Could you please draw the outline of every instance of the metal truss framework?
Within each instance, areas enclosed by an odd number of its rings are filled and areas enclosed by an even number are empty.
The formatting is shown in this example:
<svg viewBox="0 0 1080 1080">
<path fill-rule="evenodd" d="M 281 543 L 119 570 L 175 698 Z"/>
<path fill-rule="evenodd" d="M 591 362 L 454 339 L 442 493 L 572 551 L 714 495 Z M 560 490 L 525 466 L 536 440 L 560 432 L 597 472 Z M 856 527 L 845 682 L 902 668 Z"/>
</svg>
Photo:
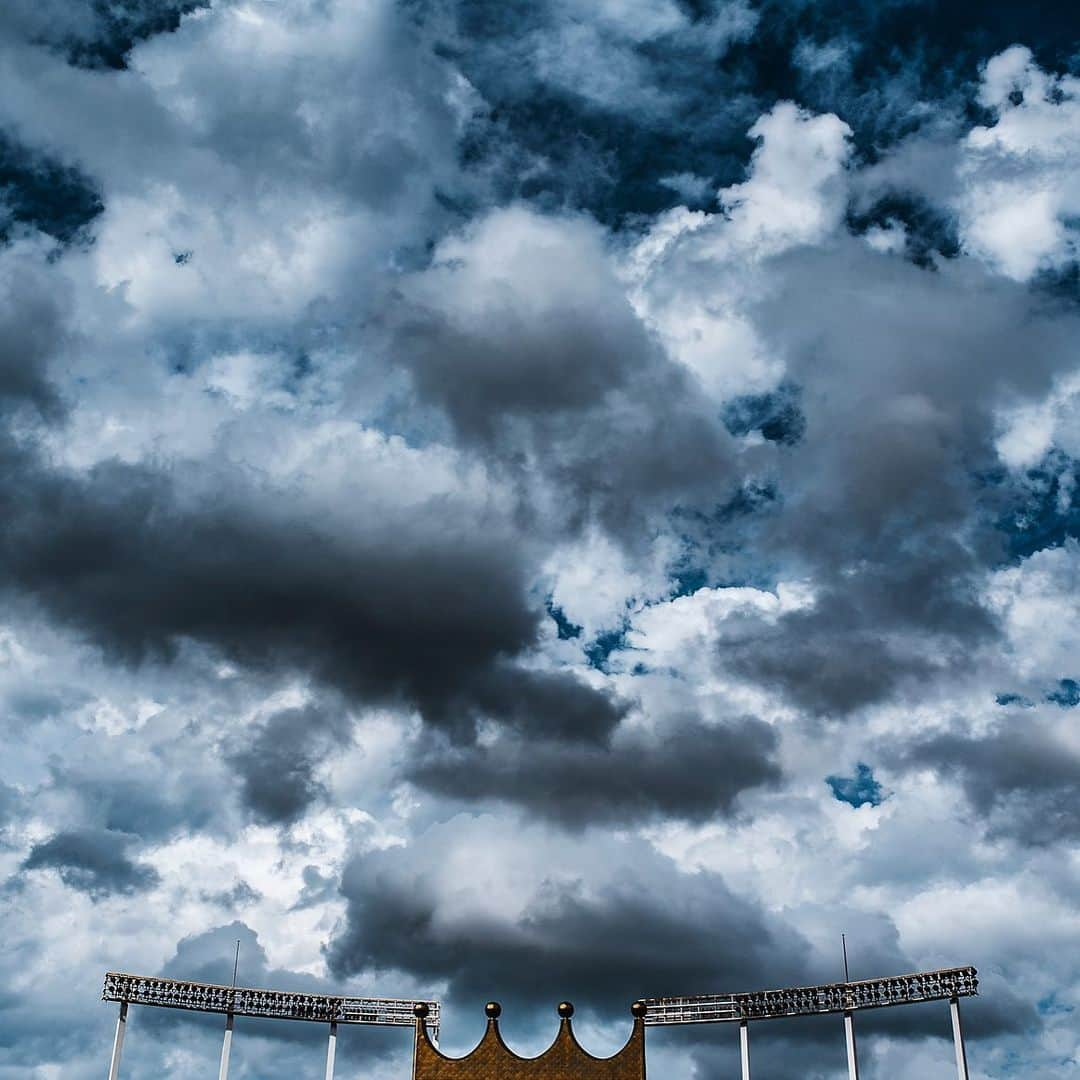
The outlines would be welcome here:
<svg viewBox="0 0 1080 1080">
<path fill-rule="evenodd" d="M 883 978 L 749 993 L 644 999 L 646 1025 L 662 1025 L 735 1022 L 739 1025 L 742 1080 L 750 1080 L 749 1021 L 829 1014 L 843 1014 L 849 1080 L 859 1080 L 858 1058 L 853 1015 L 855 1011 L 947 999 L 949 1003 L 958 1080 L 970 1080 L 959 1012 L 959 997 L 978 994 L 977 971 L 972 967 L 961 967 Z"/>
<path fill-rule="evenodd" d="M 805 987 L 745 993 L 643 999 L 648 1008 L 645 1018 L 646 1025 L 667 1025 L 685 1023 L 731 1022 L 836 1013 L 938 1000 L 945 1000 L 978 994 L 977 971 L 972 967 L 961 967 L 892 977 Z"/>
<path fill-rule="evenodd" d="M 977 972 L 973 967 L 962 967 L 883 978 L 759 992 L 642 999 L 644 1025 L 732 1022 L 739 1024 L 742 1080 L 750 1080 L 749 1021 L 843 1013 L 849 1080 L 860 1080 L 853 1017 L 854 1011 L 942 1000 L 949 1001 L 958 1080 L 970 1080 L 960 1020 L 959 998 L 978 994 Z M 117 1080 L 129 1004 L 226 1014 L 226 1020 L 218 1080 L 227 1080 L 235 1016 L 320 1022 L 330 1025 L 325 1078 L 333 1080 L 338 1023 L 428 1027 L 437 1041 L 440 1017 L 439 1002 L 408 999 L 356 998 L 236 987 L 108 972 L 102 996 L 104 1000 L 120 1003 L 108 1080 Z"/>
<path fill-rule="evenodd" d="M 337 996 L 237 987 L 110 972 L 105 977 L 102 1000 L 120 1003 L 120 1007 L 108 1076 L 110 1080 L 118 1080 L 121 1055 L 129 1006 L 133 1004 L 193 1011 L 225 1014 L 226 1020 L 219 1070 L 219 1080 L 227 1080 L 235 1016 L 327 1023 L 329 1027 L 325 1077 L 334 1080 L 338 1024 L 358 1024 L 411 1027 L 425 1021 L 437 1041 L 440 1021 L 440 1004 L 436 1001 Z"/>
<path fill-rule="evenodd" d="M 262 989 L 244 988 L 110 972 L 106 974 L 102 999 L 107 1001 L 254 1017 L 311 1021 L 325 1023 L 364 1024 L 413 1027 L 415 1023 L 414 1007 L 422 1002 L 415 1000 L 333 996 Z M 437 1036 L 440 1019 L 438 1002 L 428 1001 L 428 1025 Z"/>
</svg>

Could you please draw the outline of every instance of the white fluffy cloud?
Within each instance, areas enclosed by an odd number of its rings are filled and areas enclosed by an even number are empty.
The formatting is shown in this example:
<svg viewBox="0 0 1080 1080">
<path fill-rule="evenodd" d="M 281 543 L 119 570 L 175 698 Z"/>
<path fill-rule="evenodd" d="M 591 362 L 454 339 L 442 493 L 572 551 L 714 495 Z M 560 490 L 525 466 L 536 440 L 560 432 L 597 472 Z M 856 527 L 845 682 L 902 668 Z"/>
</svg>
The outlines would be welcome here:
<svg viewBox="0 0 1080 1080">
<path fill-rule="evenodd" d="M 781 102 L 749 129 L 748 136 L 758 143 L 751 159 L 748 179 L 718 192 L 721 212 L 714 214 L 676 209 L 662 216 L 628 256 L 627 270 L 639 312 L 657 329 L 671 352 L 697 375 L 706 389 L 718 398 L 769 388 L 783 370 L 781 357 L 771 356 L 759 338 L 747 309 L 769 290 L 769 277 L 761 262 L 803 245 L 826 242 L 841 223 L 846 201 L 845 167 L 850 154 L 850 128 L 835 115 L 814 116 L 790 102 Z"/>
<path fill-rule="evenodd" d="M 974 128 L 966 137 L 960 171 L 963 192 L 959 203 L 964 241 L 969 250 L 1014 279 L 1026 280 L 1041 269 L 1058 269 L 1077 257 L 1075 221 L 1080 209 L 1080 78 L 1050 75 L 1038 67 L 1027 47 L 1015 46 L 989 60 L 984 70 L 978 101 L 996 114 L 993 124 Z"/>
</svg>

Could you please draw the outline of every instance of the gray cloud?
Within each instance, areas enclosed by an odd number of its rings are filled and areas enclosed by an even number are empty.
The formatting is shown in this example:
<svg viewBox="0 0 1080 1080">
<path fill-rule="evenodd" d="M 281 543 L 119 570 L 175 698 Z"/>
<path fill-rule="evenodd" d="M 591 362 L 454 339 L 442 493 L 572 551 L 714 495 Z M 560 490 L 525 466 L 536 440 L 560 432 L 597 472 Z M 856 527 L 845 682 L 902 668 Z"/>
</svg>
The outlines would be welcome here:
<svg viewBox="0 0 1080 1080">
<path fill-rule="evenodd" d="M 971 575 L 954 581 L 958 569 L 946 559 L 935 561 L 930 556 L 905 566 L 894 564 L 855 571 L 825 590 L 811 610 L 793 612 L 782 617 L 776 625 L 744 643 L 721 647 L 719 659 L 737 673 L 781 690 L 795 703 L 817 715 L 846 715 L 858 709 L 912 691 L 935 675 L 947 672 L 954 676 L 970 668 L 972 658 L 967 648 L 994 636 L 994 624 L 977 600 Z M 952 590 L 956 599 L 943 595 Z"/>
<path fill-rule="evenodd" d="M 893 751 L 899 763 L 909 768 L 933 767 L 946 781 L 959 781 L 980 823 L 990 834 L 1012 836 L 1026 845 L 1057 845 L 1080 837 L 1080 812 L 1075 795 L 1080 778 L 1080 758 L 1050 724 L 1025 719 L 997 724 L 984 734 L 960 730 L 920 739 Z"/>
<path fill-rule="evenodd" d="M 579 528 L 595 518 L 632 544 L 651 520 L 681 502 L 712 504 L 728 497 L 737 480 L 730 436 L 720 418 L 707 408 L 684 369 L 672 363 L 632 309 L 606 255 L 603 238 L 596 225 L 581 217 L 542 215 L 521 207 L 494 213 L 438 249 L 435 265 L 404 282 L 403 306 L 390 330 L 392 350 L 409 364 L 420 400 L 444 409 L 461 441 L 480 450 L 495 469 L 507 472 L 530 498 L 525 507 L 539 528 Z"/>
<path fill-rule="evenodd" d="M 667 818 L 703 821 L 718 813 L 730 813 L 740 792 L 757 786 L 777 783 L 781 774 L 774 757 L 778 742 L 775 732 L 763 722 L 748 718 L 714 727 L 679 718 L 649 736 L 619 730 L 608 746 L 586 746 L 549 741 L 502 739 L 493 746 L 430 749 L 409 770 L 414 781 L 432 792 L 465 800 L 495 800 L 523 806 L 539 817 L 549 818 L 571 829 L 582 829 L 596 822 L 621 824 Z"/>
<path fill-rule="evenodd" d="M 530 672 L 514 666 L 513 657 L 532 644 L 544 612 L 526 596 L 524 560 L 508 549 L 496 526 L 484 534 L 463 524 L 447 528 L 438 505 L 424 508 L 408 522 L 408 539 L 402 539 L 401 523 L 370 521 L 365 531 L 343 536 L 265 506 L 235 504 L 185 505 L 169 477 L 147 468 L 105 462 L 83 477 L 39 470 L 27 453 L 8 449 L 8 485 L 0 494 L 8 525 L 4 540 L 4 580 L 58 619 L 75 627 L 117 659 L 134 663 L 153 655 L 171 657 L 184 637 L 208 643 L 235 660 L 262 669 L 283 663 L 366 700 L 403 701 L 419 707 L 430 722 L 467 738 L 477 718 L 505 715 L 513 726 L 543 730 L 551 726 L 582 738 L 609 732 L 619 713 L 608 696 L 561 672 Z"/>
<path fill-rule="evenodd" d="M 37 800 L 69 807 L 69 811 L 83 821 L 146 843 L 160 842 L 186 829 L 213 831 L 224 826 L 227 819 L 221 812 L 220 797 L 222 774 L 210 770 L 202 777 L 177 777 L 175 769 L 201 760 L 201 749 L 191 752 L 176 744 L 165 743 L 133 757 L 119 755 L 111 760 L 62 762 L 54 759 L 48 767 L 47 781 L 37 792 Z"/>
<path fill-rule="evenodd" d="M 128 895 L 145 891 L 154 887 L 159 881 L 159 874 L 151 867 L 137 862 L 128 857 L 127 852 L 136 838 L 130 834 L 113 830 L 77 828 L 60 832 L 46 840 L 34 845 L 22 865 L 23 871 L 55 869 L 65 885 L 99 899 L 115 894 Z"/>
<path fill-rule="evenodd" d="M 203 898 L 228 910 L 234 910 L 238 907 L 249 905 L 255 903 L 261 898 L 261 894 L 241 878 L 231 888 L 217 892 L 205 892 L 201 894 Z"/>
<path fill-rule="evenodd" d="M 0 279 L 0 405 L 7 411 L 23 403 L 29 404 L 41 415 L 51 420 L 59 419 L 63 412 L 60 397 L 48 374 L 48 365 L 69 334 L 62 285 L 59 291 L 30 257 L 4 264 Z"/>
<path fill-rule="evenodd" d="M 588 844 L 555 841 L 536 850 L 553 861 L 529 874 L 532 890 L 520 912 L 494 911 L 484 916 L 448 910 L 438 880 L 412 846 L 357 857 L 347 867 L 340 887 L 348 901 L 346 920 L 330 944 L 328 960 L 338 978 L 367 969 L 405 972 L 422 980 L 446 982 L 451 1002 L 494 996 L 519 1005 L 547 1005 L 571 994 L 608 1014 L 621 1015 L 636 997 L 667 993 L 709 992 L 709 988 L 790 982 L 805 978 L 806 944 L 782 922 L 732 894 L 719 876 L 706 873 L 683 875 L 671 863 L 638 841 L 615 845 L 605 854 L 588 855 Z M 534 828 L 522 836 L 509 820 L 503 830 L 495 819 L 481 819 L 480 830 L 489 832 L 492 855 L 536 834 Z M 429 834 L 425 841 L 449 840 L 457 851 L 467 836 L 481 837 L 465 818 L 457 818 L 455 839 L 444 827 Z M 582 859 L 593 862 L 588 873 Z"/>
<path fill-rule="evenodd" d="M 773 449 L 768 466 L 778 483 L 780 508 L 750 524 L 755 541 L 812 573 L 818 595 L 814 608 L 784 615 L 773 630 L 720 658 L 741 674 L 781 688 L 796 702 L 816 712 L 846 713 L 916 687 L 936 673 L 959 675 L 999 631 L 980 594 L 982 575 L 1002 557 L 1003 541 L 982 508 L 983 486 L 978 474 L 994 463 L 995 410 L 1001 403 L 1045 392 L 1055 374 L 1071 368 L 1069 341 L 1078 329 L 1074 311 L 1033 300 L 1027 288 L 989 279 L 970 267 L 929 272 L 846 243 L 829 254 L 801 252 L 783 257 L 775 270 L 783 284 L 764 306 L 762 325 L 789 358 L 789 374 L 801 387 L 806 434 L 797 447 Z M 820 289 L 850 290 L 858 279 L 860 308 L 819 310 Z"/>
<path fill-rule="evenodd" d="M 268 823 L 288 824 L 302 817 L 313 803 L 327 793 L 315 774 L 324 757 L 349 737 L 346 717 L 331 708 L 308 707 L 281 711 L 267 718 L 256 727 L 239 734 L 229 760 L 241 782 L 241 798 L 257 819 Z"/>
</svg>

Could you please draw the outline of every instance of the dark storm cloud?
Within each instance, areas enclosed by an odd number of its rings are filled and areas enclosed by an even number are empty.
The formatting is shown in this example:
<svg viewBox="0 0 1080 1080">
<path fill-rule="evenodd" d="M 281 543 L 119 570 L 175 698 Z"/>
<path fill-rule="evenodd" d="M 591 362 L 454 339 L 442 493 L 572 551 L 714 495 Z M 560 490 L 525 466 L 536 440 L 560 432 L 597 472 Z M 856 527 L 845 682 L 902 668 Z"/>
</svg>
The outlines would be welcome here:
<svg viewBox="0 0 1080 1080">
<path fill-rule="evenodd" d="M 363 700 L 399 701 L 419 707 L 428 721 L 467 739 L 476 721 L 489 716 L 523 729 L 559 730 L 578 738 L 597 738 L 611 729 L 620 712 L 607 695 L 562 672 L 532 672 L 516 667 L 513 657 L 533 644 L 544 612 L 526 596 L 525 562 L 509 548 L 497 524 L 484 532 L 473 522 L 446 520 L 443 506 L 432 506 L 403 522 L 371 521 L 354 534 L 331 531 L 304 515 L 281 514 L 279 506 L 256 505 L 243 496 L 192 505 L 179 497 L 169 477 L 151 469 L 109 461 L 81 475 L 44 471 L 28 453 L 8 447 L 0 467 L 0 505 L 7 525 L 2 538 L 3 585 L 33 599 L 54 618 L 77 629 L 117 659 L 133 664 L 152 655 L 170 657 L 184 637 L 214 646 L 234 660 L 261 670 L 284 664 Z"/>
<path fill-rule="evenodd" d="M 555 738 L 569 743 L 586 744 L 604 740 L 615 728 L 627 708 L 626 704 L 605 691 L 594 689 L 569 674 L 556 670 L 525 670 L 503 666 L 491 672 L 472 689 L 470 698 L 459 703 L 462 716 L 478 722 L 487 717 L 498 718 L 502 724 L 524 736 Z"/>
<path fill-rule="evenodd" d="M 327 793 L 315 774 L 322 762 L 335 746 L 348 741 L 348 721 L 342 711 L 326 707 L 309 707 L 284 710 L 269 717 L 253 728 L 239 733 L 236 738 L 237 747 L 228 758 L 241 781 L 241 799 L 258 820 L 270 823 L 288 824 L 301 818 L 313 803 Z"/>
<path fill-rule="evenodd" d="M 48 420 L 57 420 L 64 413 L 59 396 L 48 375 L 48 365 L 69 334 L 64 306 L 65 294 L 49 281 L 46 272 L 31 259 L 25 257 L 0 269 L 0 416 L 26 403 Z"/>
<path fill-rule="evenodd" d="M 909 768 L 933 768 L 944 780 L 959 781 L 982 826 L 992 835 L 1012 836 L 1026 845 L 1057 845 L 1080 838 L 1080 807 L 1076 795 L 1080 779 L 1080 756 L 1054 731 L 1054 725 L 1034 719 L 1025 712 L 983 734 L 956 731 L 921 740 L 891 751 L 898 765 Z"/>
<path fill-rule="evenodd" d="M 523 550 L 511 546 L 505 524 L 454 511 L 437 499 L 402 521 L 375 517 L 349 529 L 322 526 L 317 511 L 282 513 L 283 503 L 235 487 L 205 501 L 180 495 L 174 475 L 143 466 L 106 462 L 83 474 L 50 469 L 32 450 L 6 442 L 0 448 L 2 583 L 128 664 L 154 656 L 172 657 L 184 638 L 204 642 L 252 668 L 292 667 L 362 700 L 399 702 L 419 708 L 427 719 L 468 739 L 477 720 L 503 718 L 519 729 L 557 730 L 576 738 L 600 738 L 616 724 L 621 709 L 606 696 L 564 673 L 521 670 L 513 660 L 534 643 L 544 614 L 527 594 L 529 567 Z M 70 337 L 63 312 L 63 294 L 47 283 L 44 270 L 21 259 L 9 266 L 0 317 L 5 331 L 0 349 L 0 400 L 10 409 L 28 402 L 52 422 L 63 414 L 47 370 Z M 272 745 L 284 729 L 266 737 L 238 759 L 251 805 L 264 817 L 290 817 L 312 794 L 312 748 L 297 742 L 292 749 L 304 759 L 289 790 L 270 795 L 260 775 L 289 756 Z"/>
<path fill-rule="evenodd" d="M 265 950 L 256 931 L 241 921 L 234 922 L 187 936 L 176 943 L 174 955 L 163 965 L 162 974 L 170 977 L 195 980 L 220 985 L 231 984 L 236 954 L 235 947 L 239 941 L 242 966 L 237 963 L 237 985 L 303 991 L 308 987 L 295 984 L 295 980 L 310 984 L 315 981 L 311 976 L 294 975 L 282 982 L 275 983 Z"/>
<path fill-rule="evenodd" d="M 146 891 L 158 884 L 159 876 L 153 868 L 134 861 L 126 854 L 137 838 L 130 834 L 106 829 L 78 828 L 60 832 L 34 846 L 22 864 L 23 871 L 55 869 L 67 887 L 86 893 L 95 900 L 116 894 L 131 894 Z"/>
<path fill-rule="evenodd" d="M 1069 308 L 1033 298 L 1029 289 L 983 276 L 976 268 L 950 263 L 935 274 L 846 242 L 829 254 L 802 252 L 785 257 L 775 269 L 785 283 L 761 310 L 761 324 L 789 359 L 789 373 L 801 388 L 800 406 L 807 426 L 798 446 L 775 453 L 772 466 L 780 494 L 779 511 L 746 525 L 751 541 L 813 574 L 817 596 L 813 607 L 789 612 L 758 638 L 724 647 L 722 659 L 741 674 L 782 690 L 793 700 L 816 713 L 845 713 L 890 697 L 942 671 L 964 671 L 980 647 L 994 641 L 998 627 L 981 599 L 982 576 L 1003 559 L 1003 538 L 984 507 L 986 487 L 980 476 L 996 460 L 997 410 L 1002 404 L 1046 394 L 1055 375 L 1071 370 L 1078 319 Z M 850 290 L 858 277 L 858 306 L 820 306 L 821 289 Z"/>
<path fill-rule="evenodd" d="M 781 774 L 774 757 L 778 740 L 771 726 L 750 718 L 716 727 L 682 720 L 665 725 L 655 737 L 619 732 L 608 746 L 576 746 L 565 743 L 501 739 L 494 745 L 427 754 L 411 767 L 413 781 L 434 792 L 464 800 L 492 799 L 526 807 L 531 813 L 575 830 L 597 822 L 620 824 L 668 818 L 703 821 L 718 813 L 731 812 L 738 794 L 750 788 L 776 782 Z"/>
<path fill-rule="evenodd" d="M 583 414 L 603 402 L 607 395 L 647 372 L 652 347 L 625 300 L 612 294 L 600 298 L 586 294 L 590 303 L 560 305 L 538 318 L 535 311 L 516 311 L 512 305 L 494 305 L 482 313 L 482 320 L 471 326 L 456 326 L 447 317 L 419 316 L 402 331 L 401 341 L 407 348 L 420 397 L 443 405 L 463 438 L 491 441 L 516 418 L 553 417 L 566 413 Z"/>
<path fill-rule="evenodd" d="M 859 570 L 841 583 L 824 590 L 811 610 L 786 613 L 773 626 L 747 640 L 720 646 L 719 659 L 734 672 L 780 691 L 799 706 L 816 715 L 845 715 L 913 689 L 943 670 L 956 674 L 971 667 L 974 659 L 965 646 L 979 644 L 993 633 L 993 623 L 976 599 L 972 568 L 957 582 L 952 579 L 958 570 L 946 560 Z M 940 594 L 948 590 L 956 592 L 955 599 Z"/>
<path fill-rule="evenodd" d="M 435 265 L 404 282 L 401 301 L 388 326 L 394 356 L 408 363 L 420 401 L 444 410 L 459 441 L 484 454 L 492 468 L 513 477 L 544 510 L 534 518 L 537 528 L 576 528 L 595 518 L 622 537 L 640 536 L 648 519 L 680 502 L 721 501 L 736 482 L 731 437 L 686 371 L 668 358 L 632 308 L 612 269 L 600 230 L 585 217 L 538 214 L 521 206 L 490 214 L 440 247 Z M 555 491 L 554 503 L 544 504 L 551 492 L 528 490 L 540 480 Z"/>
<path fill-rule="evenodd" d="M 686 876 L 648 846 L 636 841 L 627 852 L 597 853 L 588 883 L 581 877 L 580 852 L 562 864 L 557 847 L 546 849 L 554 858 L 541 877 L 530 902 L 518 916 L 454 915 L 415 848 L 398 848 L 357 857 L 346 868 L 341 887 L 348 903 L 345 923 L 329 945 L 328 960 L 339 979 L 366 969 L 406 972 L 422 980 L 447 980 L 450 1001 L 481 1000 L 493 996 L 520 1006 L 549 1005 L 570 994 L 608 1014 L 621 1016 L 636 997 L 668 993 L 692 993 L 805 979 L 806 943 L 782 922 L 732 894 L 719 876 L 703 872 Z M 604 866 L 608 857 L 631 856 L 631 861 L 611 869 Z M 493 839 L 492 858 L 514 838 Z"/>
</svg>

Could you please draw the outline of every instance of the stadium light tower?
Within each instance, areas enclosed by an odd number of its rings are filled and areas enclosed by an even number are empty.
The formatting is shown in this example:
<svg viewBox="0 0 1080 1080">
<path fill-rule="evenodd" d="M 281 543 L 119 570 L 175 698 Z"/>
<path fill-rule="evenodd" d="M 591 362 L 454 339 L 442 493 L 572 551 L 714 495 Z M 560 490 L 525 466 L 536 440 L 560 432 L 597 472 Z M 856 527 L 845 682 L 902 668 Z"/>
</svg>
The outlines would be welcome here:
<svg viewBox="0 0 1080 1080">
<path fill-rule="evenodd" d="M 572 1004 L 559 1004 L 560 1033 L 552 1047 L 538 1058 L 521 1058 L 507 1049 L 498 1031 L 499 1004 L 487 1004 L 488 1033 L 473 1053 L 461 1059 L 447 1058 L 438 1051 L 439 1002 L 402 999 L 344 997 L 236 987 L 108 972 L 102 998 L 120 1004 L 108 1080 L 117 1080 L 129 1006 L 133 1004 L 223 1014 L 227 1017 L 218 1080 L 227 1080 L 235 1016 L 327 1023 L 329 1028 L 325 1078 L 333 1080 L 338 1023 L 415 1027 L 414 1080 L 474 1080 L 478 1076 L 496 1076 L 503 1080 L 563 1080 L 569 1075 L 596 1080 L 645 1080 L 645 1028 L 649 1026 L 710 1023 L 738 1023 L 743 1080 L 750 1080 L 749 1023 L 787 1017 L 839 1014 L 844 1018 L 849 1080 L 859 1080 L 854 1028 L 854 1012 L 948 999 L 950 1006 L 958 1080 L 969 1080 L 959 1012 L 959 998 L 978 993 L 977 973 L 973 967 L 960 967 L 882 978 L 746 993 L 639 999 L 631 1006 L 635 1029 L 626 1047 L 612 1058 L 599 1060 L 583 1051 L 571 1033 Z"/>
<path fill-rule="evenodd" d="M 842 1014 L 844 1022 L 849 1080 L 858 1080 L 859 1074 L 854 1029 L 854 1012 L 861 1010 L 906 1005 L 936 1000 L 949 1000 L 958 1080 L 969 1080 L 959 1009 L 959 997 L 978 994 L 977 970 L 972 967 L 960 967 L 884 978 L 746 993 L 644 999 L 646 1025 L 729 1022 L 739 1024 L 742 1080 L 750 1080 L 749 1021 L 828 1014 Z"/>
<path fill-rule="evenodd" d="M 107 1080 L 118 1080 L 120 1063 L 129 1004 L 224 1014 L 226 1018 L 218 1080 L 227 1080 L 235 1016 L 242 1016 L 322 1023 L 330 1025 L 325 1078 L 333 1080 L 338 1024 L 353 1024 L 414 1027 L 416 1006 L 425 1005 L 433 1035 L 437 1039 L 440 1021 L 439 1002 L 410 999 L 335 996 L 220 985 L 111 972 L 106 974 L 102 999 L 119 1003 L 120 1009 Z"/>
</svg>

